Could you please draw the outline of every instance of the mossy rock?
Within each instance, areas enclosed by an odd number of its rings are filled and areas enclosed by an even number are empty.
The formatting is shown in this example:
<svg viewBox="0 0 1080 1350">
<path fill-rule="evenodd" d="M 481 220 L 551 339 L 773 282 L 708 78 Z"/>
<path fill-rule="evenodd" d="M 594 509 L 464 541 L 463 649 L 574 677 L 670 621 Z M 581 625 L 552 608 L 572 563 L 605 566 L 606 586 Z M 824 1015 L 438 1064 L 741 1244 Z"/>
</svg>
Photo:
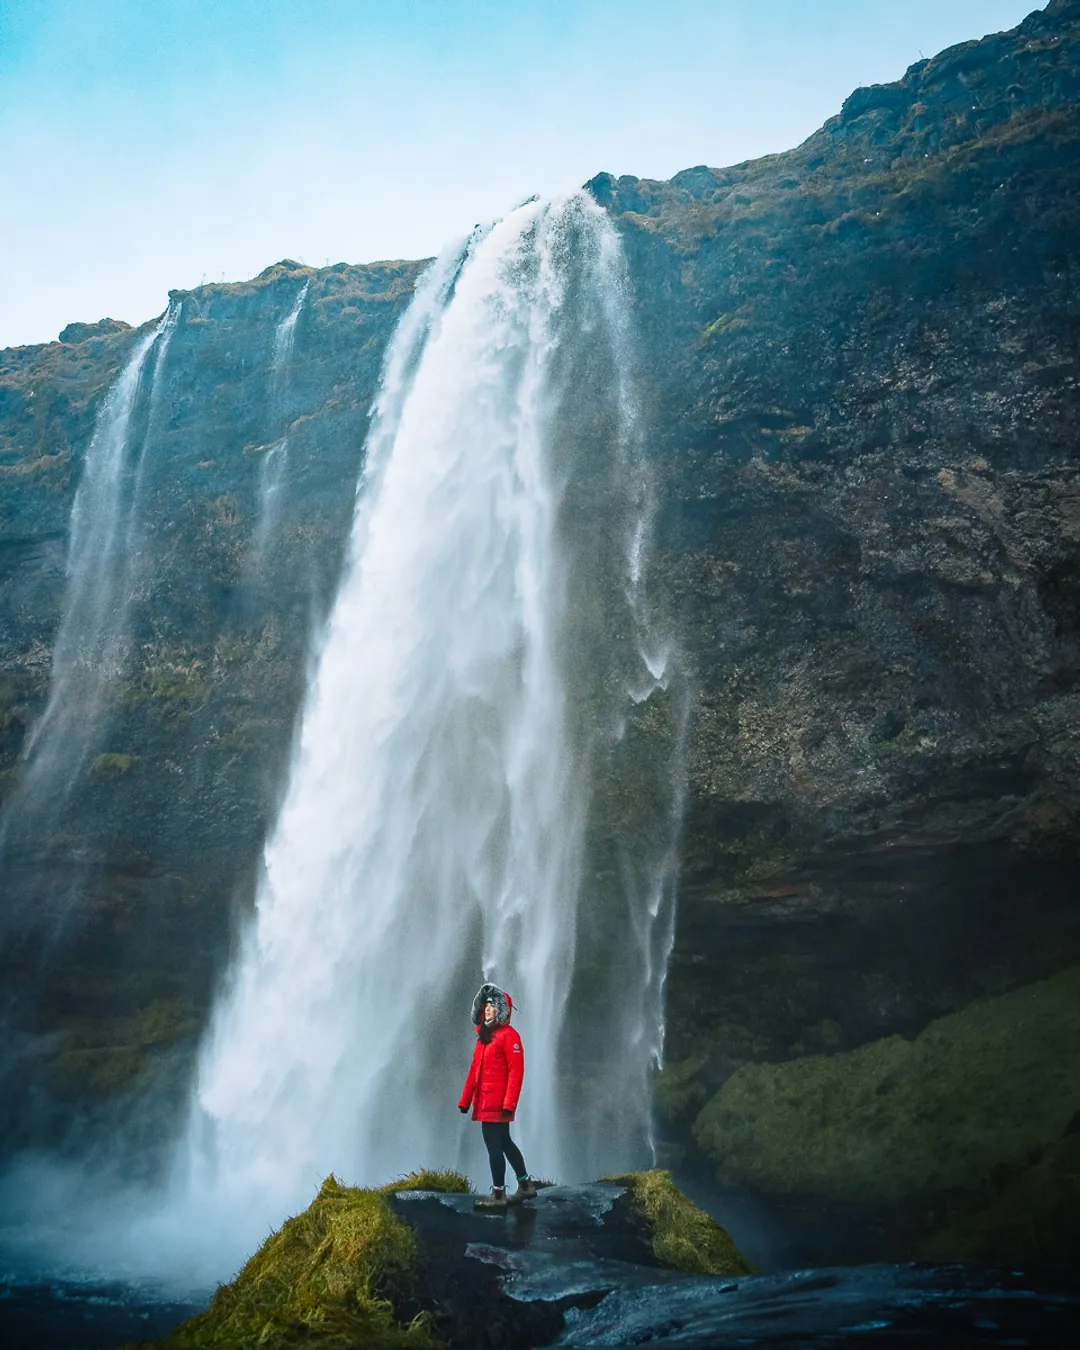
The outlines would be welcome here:
<svg viewBox="0 0 1080 1350">
<path fill-rule="evenodd" d="M 165 1341 L 152 1343 L 166 1350 L 273 1350 L 312 1345 L 352 1350 L 370 1346 L 433 1350 L 438 1346 L 430 1313 L 413 1310 L 411 1317 L 400 1312 L 414 1302 L 418 1281 L 419 1246 L 413 1230 L 394 1215 L 385 1197 L 394 1190 L 415 1189 L 468 1192 L 468 1179 L 455 1172 L 424 1171 L 411 1174 L 377 1190 L 342 1186 L 332 1174 L 325 1180 L 311 1205 L 272 1234 L 230 1283 L 219 1288 L 206 1310 L 178 1326 Z"/>
<path fill-rule="evenodd" d="M 128 774 L 132 769 L 134 762 L 134 758 L 131 754 L 117 753 L 103 753 L 94 760 L 92 767 L 92 771 L 95 777 L 105 780 L 113 779 Z"/>
<path fill-rule="evenodd" d="M 471 1189 L 469 1178 L 451 1169 L 423 1169 L 405 1175 L 380 1188 L 380 1194 L 392 1194 L 403 1190 L 428 1191 L 457 1194 L 469 1194 Z"/>
<path fill-rule="evenodd" d="M 62 1099 L 110 1096 L 128 1090 L 151 1066 L 151 1060 L 169 1052 L 179 1042 L 195 1040 L 201 1024 L 181 999 L 153 998 L 131 1016 L 62 1016 L 52 1025 L 52 1051 L 43 1062 L 50 1090 Z"/>
<path fill-rule="evenodd" d="M 662 1071 L 655 1074 L 653 1081 L 653 1103 L 660 1117 L 670 1123 L 677 1123 L 696 1113 L 703 1103 L 707 1095 L 707 1088 L 696 1078 L 707 1062 L 707 1056 L 698 1053 L 673 1063 L 666 1063 Z"/>
<path fill-rule="evenodd" d="M 1030 1167 L 1049 1143 L 1061 1138 L 1080 1105 L 1080 966 L 934 1021 L 912 1042 L 896 1035 L 841 1054 L 811 1056 L 783 1063 L 746 1065 L 739 1069 L 700 1112 L 693 1126 L 697 1142 L 715 1159 L 719 1179 L 776 1195 L 813 1195 L 833 1201 L 891 1205 L 933 1203 L 935 1197 L 961 1192 L 989 1199 L 1001 1183 L 994 1179 Z"/>
<path fill-rule="evenodd" d="M 606 1182 L 614 1182 L 627 1187 L 634 1210 L 646 1222 L 653 1254 L 662 1266 L 699 1275 L 730 1276 L 753 1273 L 753 1268 L 740 1252 L 727 1232 L 716 1220 L 696 1206 L 674 1186 L 670 1173 L 665 1170 L 651 1170 L 602 1178 Z"/>
<path fill-rule="evenodd" d="M 915 1256 L 926 1261 L 961 1260 L 1075 1275 L 1080 1266 L 1080 1133 L 1073 1133 L 1049 1147 L 1037 1164 L 1014 1177 L 991 1203 L 975 1213 L 956 1217 L 916 1249 Z"/>
</svg>

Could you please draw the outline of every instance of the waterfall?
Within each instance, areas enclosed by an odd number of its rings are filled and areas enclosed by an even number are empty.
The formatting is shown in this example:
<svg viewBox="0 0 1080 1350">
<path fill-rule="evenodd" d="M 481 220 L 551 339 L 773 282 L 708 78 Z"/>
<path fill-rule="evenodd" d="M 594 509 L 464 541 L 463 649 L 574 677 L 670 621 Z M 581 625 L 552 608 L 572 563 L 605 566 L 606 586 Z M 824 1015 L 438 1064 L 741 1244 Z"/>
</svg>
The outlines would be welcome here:
<svg viewBox="0 0 1080 1350">
<path fill-rule="evenodd" d="M 279 386 L 284 384 L 295 340 L 296 326 L 310 287 L 308 279 L 300 289 L 292 307 L 276 329 L 273 344 L 271 373 L 274 384 L 273 392 L 277 392 Z"/>
<path fill-rule="evenodd" d="M 281 493 L 287 467 L 289 433 L 284 404 L 297 323 L 309 291 L 311 281 L 305 281 L 289 311 L 276 328 L 273 341 L 268 396 L 268 409 L 277 438 L 264 454 L 260 468 L 259 507 L 252 543 L 252 556 L 257 565 L 263 559 L 278 518 Z"/>
<path fill-rule="evenodd" d="M 153 330 L 141 337 L 100 409 L 73 504 L 62 615 L 55 642 L 48 702 L 29 740 L 26 770 L 5 812 L 4 834 L 60 812 L 92 753 L 101 746 L 107 730 L 110 699 L 127 660 L 127 622 L 139 546 L 138 506 L 147 449 L 158 408 L 159 377 L 181 307 L 173 303 Z M 145 418 L 138 416 L 144 372 L 153 354 Z"/>
<path fill-rule="evenodd" d="M 661 829 L 667 851 L 635 863 L 615 902 L 616 963 L 631 981 L 591 1015 L 588 1043 L 605 1045 L 604 1092 L 623 1086 L 614 1117 L 595 1116 L 590 1139 L 564 1102 L 589 1091 L 566 1081 L 565 1039 L 582 915 L 582 873 L 597 745 L 664 681 L 665 656 L 648 652 L 639 598 L 645 492 L 630 390 L 621 251 L 605 214 L 583 192 L 553 203 L 529 202 L 431 265 L 392 343 L 374 411 L 349 560 L 310 685 L 286 797 L 266 849 L 255 908 L 202 1050 L 189 1130 L 181 1155 L 182 1186 L 250 1225 L 277 1220 L 331 1170 L 356 1182 L 379 1182 L 418 1165 L 479 1165 L 477 1131 L 458 1116 L 455 1103 L 473 1046 L 468 1004 L 480 980 L 493 979 L 513 993 L 528 1064 L 518 1132 L 532 1170 L 570 1180 L 594 1163 L 640 1164 L 649 1133 L 647 1077 L 660 1040 L 656 941 L 666 943 L 671 819 Z"/>
</svg>

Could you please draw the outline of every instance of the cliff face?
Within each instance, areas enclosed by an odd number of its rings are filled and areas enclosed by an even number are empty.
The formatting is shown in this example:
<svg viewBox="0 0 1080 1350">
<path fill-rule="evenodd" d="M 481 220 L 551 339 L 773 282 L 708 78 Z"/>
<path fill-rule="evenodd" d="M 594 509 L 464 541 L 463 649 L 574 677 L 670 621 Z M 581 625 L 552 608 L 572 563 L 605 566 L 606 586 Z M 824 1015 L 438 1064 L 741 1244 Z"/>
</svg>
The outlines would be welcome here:
<svg viewBox="0 0 1080 1350">
<path fill-rule="evenodd" d="M 855 91 L 838 115 L 794 152 L 726 170 L 690 169 L 667 184 L 601 177 L 592 188 L 619 220 L 631 256 L 654 385 L 657 454 L 666 484 L 663 555 L 698 687 L 677 943 L 669 980 L 669 1069 L 662 1096 L 687 1160 L 697 1156 L 683 1126 L 742 1063 L 850 1048 L 889 1033 L 917 1034 L 933 1017 L 1076 962 L 1080 938 L 1075 892 L 1080 769 L 1080 476 L 1077 472 L 1080 154 L 1080 6 L 1056 2 L 1012 32 L 959 46 L 913 68 L 896 84 Z"/>
<path fill-rule="evenodd" d="M 727 170 L 690 169 L 667 185 L 597 179 L 596 194 L 618 214 L 632 258 L 655 383 L 657 454 L 666 476 L 665 555 L 699 685 L 683 905 L 687 933 L 737 911 L 743 924 L 812 916 L 839 926 L 858 912 L 888 914 L 936 889 L 986 910 L 1004 888 L 1019 910 L 1042 888 L 1049 902 L 1056 861 L 1074 857 L 1076 842 L 1079 489 L 1075 458 L 1077 404 L 1078 7 L 1058 3 L 1010 33 L 954 49 L 911 70 L 899 84 L 855 92 L 840 115 L 793 153 Z"/>
<path fill-rule="evenodd" d="M 704 1162 L 690 1131 L 699 1111 L 743 1063 L 852 1049 L 881 1036 L 915 1034 L 937 1017 L 1080 962 L 1074 877 L 1080 833 L 1080 477 L 1076 455 L 1080 329 L 1080 4 L 1057 0 L 1012 32 L 965 44 L 911 68 L 899 83 L 855 91 L 840 113 L 795 151 L 727 169 L 693 168 L 664 183 L 600 175 L 589 187 L 618 223 L 630 262 L 652 452 L 662 490 L 659 566 L 695 689 L 678 927 L 669 983 L 669 1068 L 659 1087 L 673 1157 Z M 170 1045 L 180 1072 L 226 948 L 230 900 L 247 893 L 288 750 L 311 626 L 324 611 L 344 549 L 365 423 L 383 349 L 418 272 L 414 263 L 311 271 L 282 263 L 247 285 L 204 287 L 184 297 L 149 474 L 156 516 L 126 688 L 109 736 L 58 837 L 23 837 L 7 847 L 5 888 L 39 898 L 78 883 L 90 894 L 62 973 L 24 985 L 35 1039 L 16 1081 L 40 1084 L 31 1104 L 37 1129 L 46 1100 L 62 1115 L 90 1090 L 113 1094 Z M 137 335 L 74 325 L 63 342 L 0 356 L 0 770 L 11 795 L 23 736 L 45 700 L 74 483 L 99 404 Z M 265 566 L 247 566 L 265 500 L 266 461 L 288 432 L 287 486 Z M 307 280 L 288 380 L 271 400 L 266 383 L 275 333 Z M 22 951 L 9 943 L 3 978 L 17 984 Z M 9 1140 L 28 1118 L 9 1106 Z"/>
</svg>

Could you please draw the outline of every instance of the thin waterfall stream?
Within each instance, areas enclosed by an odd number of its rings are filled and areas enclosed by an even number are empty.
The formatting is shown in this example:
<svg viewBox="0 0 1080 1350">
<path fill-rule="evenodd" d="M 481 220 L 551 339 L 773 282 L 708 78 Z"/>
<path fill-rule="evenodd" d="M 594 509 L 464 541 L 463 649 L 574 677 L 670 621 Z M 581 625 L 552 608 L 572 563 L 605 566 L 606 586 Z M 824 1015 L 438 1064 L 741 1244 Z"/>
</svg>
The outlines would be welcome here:
<svg viewBox="0 0 1080 1350">
<path fill-rule="evenodd" d="M 172 303 L 155 327 L 140 337 L 99 412 L 72 510 L 63 611 L 54 647 L 48 703 L 30 738 L 26 753 L 27 765 L 17 790 L 6 804 L 0 828 L 0 851 L 12 835 L 43 829 L 47 821 L 57 818 L 94 752 L 100 748 L 108 729 L 110 703 L 127 661 L 127 623 L 137 559 L 138 507 L 145 458 L 157 407 L 155 389 L 182 307 Z M 138 423 L 136 416 L 143 385 L 147 382 L 145 420 Z"/>
<path fill-rule="evenodd" d="M 274 421 L 277 438 L 264 454 L 260 469 L 259 508 L 251 548 L 253 565 L 258 566 L 262 561 L 272 537 L 280 513 L 281 495 L 286 473 L 289 444 L 289 430 L 283 406 L 296 334 L 296 327 L 310 289 L 310 281 L 304 281 L 292 306 L 275 330 L 272 350 L 267 412 Z"/>
</svg>

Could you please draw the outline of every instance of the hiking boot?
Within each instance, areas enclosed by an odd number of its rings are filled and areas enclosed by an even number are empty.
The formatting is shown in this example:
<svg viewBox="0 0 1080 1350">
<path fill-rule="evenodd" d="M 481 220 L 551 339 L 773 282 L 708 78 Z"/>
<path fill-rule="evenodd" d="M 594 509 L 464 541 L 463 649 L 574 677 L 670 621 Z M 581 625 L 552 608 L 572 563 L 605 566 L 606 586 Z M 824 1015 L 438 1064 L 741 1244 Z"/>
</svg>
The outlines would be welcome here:
<svg viewBox="0 0 1080 1350">
<path fill-rule="evenodd" d="M 505 1188 L 493 1188 L 489 1195 L 482 1197 L 475 1202 L 473 1209 L 497 1212 L 505 1212 L 509 1203 L 507 1199 Z"/>
<path fill-rule="evenodd" d="M 536 1199 L 537 1193 L 537 1189 L 534 1182 L 529 1176 L 524 1179 L 519 1181 L 516 1192 L 510 1199 L 509 1203 L 520 1203 L 523 1201 Z"/>
</svg>

